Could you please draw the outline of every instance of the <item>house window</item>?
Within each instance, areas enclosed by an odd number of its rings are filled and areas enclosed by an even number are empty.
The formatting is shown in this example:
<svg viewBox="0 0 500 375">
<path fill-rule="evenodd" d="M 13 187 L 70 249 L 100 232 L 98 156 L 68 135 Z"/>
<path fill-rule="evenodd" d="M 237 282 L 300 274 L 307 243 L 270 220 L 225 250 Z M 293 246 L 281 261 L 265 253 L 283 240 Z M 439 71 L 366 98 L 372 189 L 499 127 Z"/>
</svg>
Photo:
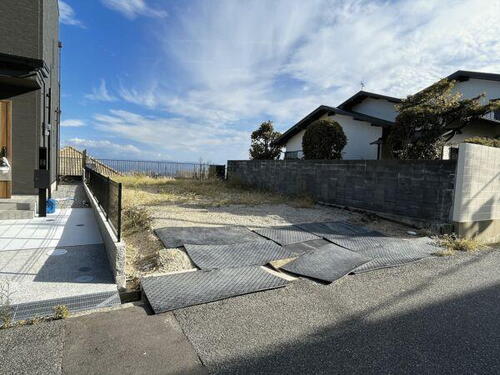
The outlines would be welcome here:
<svg viewBox="0 0 500 375">
<path fill-rule="evenodd" d="M 302 159 L 303 157 L 303 153 L 300 149 L 299 151 L 289 151 L 285 152 L 285 159 Z"/>
</svg>

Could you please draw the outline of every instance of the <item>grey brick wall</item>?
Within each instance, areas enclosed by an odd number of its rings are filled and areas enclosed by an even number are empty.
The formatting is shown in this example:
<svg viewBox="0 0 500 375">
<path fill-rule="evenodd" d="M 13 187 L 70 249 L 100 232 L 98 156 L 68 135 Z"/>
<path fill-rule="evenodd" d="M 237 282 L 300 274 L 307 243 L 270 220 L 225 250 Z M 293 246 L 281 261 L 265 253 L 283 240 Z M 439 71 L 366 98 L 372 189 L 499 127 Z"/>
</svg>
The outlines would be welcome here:
<svg viewBox="0 0 500 375">
<path fill-rule="evenodd" d="M 266 161 L 252 160 L 248 161 L 228 161 L 228 179 L 258 188 L 293 195 L 308 195 L 318 201 L 426 220 L 430 222 L 450 222 L 455 178 L 456 161 L 398 161 L 394 160 L 380 161 L 371 160 L 367 161 L 348 160 L 330 161 L 288 160 Z"/>
</svg>

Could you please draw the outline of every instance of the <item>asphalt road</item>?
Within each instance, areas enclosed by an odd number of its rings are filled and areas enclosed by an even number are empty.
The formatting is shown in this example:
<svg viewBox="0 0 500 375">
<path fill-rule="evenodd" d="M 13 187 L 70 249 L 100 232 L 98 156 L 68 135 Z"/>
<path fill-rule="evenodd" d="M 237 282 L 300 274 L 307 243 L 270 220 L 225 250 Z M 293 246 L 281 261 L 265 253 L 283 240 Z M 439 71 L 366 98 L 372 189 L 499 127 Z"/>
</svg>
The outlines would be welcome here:
<svg viewBox="0 0 500 375">
<path fill-rule="evenodd" d="M 462 254 L 451 257 L 428 259 L 402 267 L 349 276 L 336 283 L 325 285 L 302 279 L 283 289 L 249 295 L 179 310 L 174 313 L 204 364 L 214 374 L 484 374 L 500 373 L 500 251 L 488 251 L 475 254 Z"/>
<path fill-rule="evenodd" d="M 208 372 L 216 374 L 500 374 L 500 251 L 486 251 L 475 254 L 462 254 L 446 258 L 433 258 L 401 267 L 348 276 L 328 286 L 302 278 L 281 289 L 257 293 L 184 309 L 171 313 L 149 316 L 138 307 L 68 319 L 61 321 L 0 331 L 0 374 L 201 374 Z"/>
</svg>

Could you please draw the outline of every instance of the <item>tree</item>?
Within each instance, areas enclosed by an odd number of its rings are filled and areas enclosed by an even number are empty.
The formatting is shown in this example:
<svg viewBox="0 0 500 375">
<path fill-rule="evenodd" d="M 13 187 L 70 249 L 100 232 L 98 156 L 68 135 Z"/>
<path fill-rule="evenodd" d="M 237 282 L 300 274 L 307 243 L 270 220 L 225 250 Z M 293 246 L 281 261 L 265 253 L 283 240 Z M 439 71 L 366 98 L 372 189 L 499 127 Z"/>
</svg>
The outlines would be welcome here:
<svg viewBox="0 0 500 375">
<path fill-rule="evenodd" d="M 407 98 L 397 105 L 398 115 L 394 126 L 389 135 L 388 142 L 395 157 L 399 159 L 440 159 L 444 144 L 452 138 L 459 131 L 481 117 L 490 112 L 500 108 L 500 101 L 498 100 L 483 104 L 483 94 L 471 99 L 463 99 L 461 94 L 453 91 L 456 82 L 445 79 L 414 95 Z"/>
<path fill-rule="evenodd" d="M 327 119 L 319 119 L 310 124 L 304 134 L 302 141 L 302 148 L 305 159 L 341 159 L 341 152 L 347 143 L 347 139 L 341 126 L 337 122 Z"/>
<path fill-rule="evenodd" d="M 276 146 L 274 142 L 281 136 L 281 133 L 274 130 L 273 123 L 270 121 L 266 121 L 261 124 L 258 129 L 251 133 L 251 146 L 249 151 L 251 159 L 262 160 L 271 160 L 279 158 L 281 154 L 282 146 Z"/>
</svg>

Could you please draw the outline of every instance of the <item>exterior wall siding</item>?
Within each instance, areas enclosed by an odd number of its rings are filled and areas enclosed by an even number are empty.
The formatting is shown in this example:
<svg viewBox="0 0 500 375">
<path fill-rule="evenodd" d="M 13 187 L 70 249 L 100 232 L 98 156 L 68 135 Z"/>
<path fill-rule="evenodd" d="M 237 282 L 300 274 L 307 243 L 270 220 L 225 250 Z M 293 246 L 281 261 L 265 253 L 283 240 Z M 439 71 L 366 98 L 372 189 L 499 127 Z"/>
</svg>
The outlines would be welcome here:
<svg viewBox="0 0 500 375">
<path fill-rule="evenodd" d="M 44 120 L 43 99 L 43 89 L 6 99 L 12 101 L 12 149 L 12 194 L 35 194 L 33 179 L 33 172 L 38 166 L 38 149 L 42 144 L 41 126 L 43 121 L 48 121 L 48 112 L 50 112 L 52 130 L 50 140 L 45 136 L 46 143 L 50 150 L 50 165 L 52 182 L 56 180 L 56 169 L 57 163 L 59 122 L 58 124 L 59 98 L 59 53 L 58 49 L 59 33 L 59 16 L 57 0 L 1 0 L 0 5 L 0 13 L 2 17 L 0 24 L 0 52 L 8 54 L 44 60 L 50 70 L 50 75 L 45 81 L 47 91 L 52 88 L 52 106 L 48 109 Z"/>
<path fill-rule="evenodd" d="M 456 161 L 349 161 L 271 160 L 260 161 L 252 160 L 249 161 L 228 161 L 228 179 L 261 189 L 292 195 L 308 195 L 317 201 L 375 211 L 395 215 L 400 215 L 435 223 L 450 223 L 451 217 Z"/>
<path fill-rule="evenodd" d="M 375 117 L 390 121 L 394 121 L 398 113 L 396 112 L 395 104 L 383 99 L 367 98 L 360 103 L 352 107 L 352 111 L 361 113 Z"/>
<path fill-rule="evenodd" d="M 15 55 L 32 58 L 41 58 L 40 28 L 40 14 L 41 0 L 2 0 L 0 3 L 0 14 L 2 18 L 0 25 L 0 52 Z"/>
<path fill-rule="evenodd" d="M 492 81 L 480 79 L 470 79 L 466 81 L 458 82 L 454 88 L 456 92 L 460 92 L 464 98 L 472 98 L 484 93 L 485 95 L 484 101 L 486 102 L 492 99 L 496 99 L 500 98 L 500 81 Z"/>
<path fill-rule="evenodd" d="M 343 159 L 348 160 L 377 160 L 377 145 L 371 145 L 369 144 L 382 136 L 382 128 L 372 126 L 368 123 L 355 120 L 350 117 L 341 115 L 335 115 L 329 117 L 334 121 L 338 122 L 342 127 L 347 138 L 347 144 L 343 151 Z M 286 145 L 286 152 L 302 150 L 302 140 L 305 130 L 298 133 L 289 140 Z M 326 115 L 321 118 L 329 118 Z"/>
</svg>

